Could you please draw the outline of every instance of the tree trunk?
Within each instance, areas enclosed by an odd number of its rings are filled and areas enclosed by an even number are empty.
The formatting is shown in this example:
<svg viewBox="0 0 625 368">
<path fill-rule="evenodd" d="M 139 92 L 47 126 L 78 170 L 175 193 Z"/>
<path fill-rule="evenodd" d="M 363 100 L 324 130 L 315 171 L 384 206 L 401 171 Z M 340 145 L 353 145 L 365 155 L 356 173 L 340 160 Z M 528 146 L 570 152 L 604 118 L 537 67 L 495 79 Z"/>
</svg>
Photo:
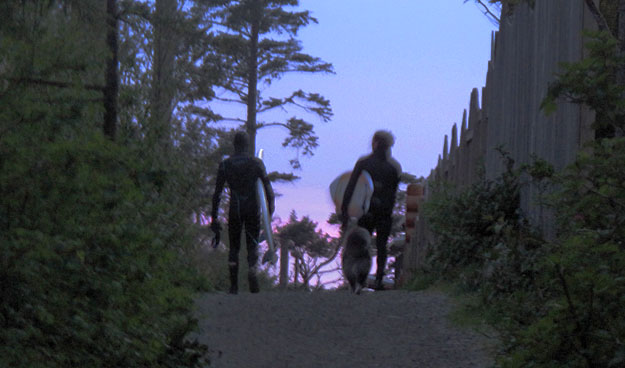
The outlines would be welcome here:
<svg viewBox="0 0 625 368">
<path fill-rule="evenodd" d="M 623 56 L 625 53 L 625 0 L 619 0 L 618 11 L 618 29 L 616 33 L 619 41 L 620 52 Z M 625 76 L 622 72 L 619 79 L 619 82 L 625 82 Z"/>
<path fill-rule="evenodd" d="M 299 260 L 296 256 L 294 259 L 294 287 L 297 288 L 297 287 L 299 276 L 300 269 L 299 268 Z"/>
<path fill-rule="evenodd" d="M 289 244 L 291 241 L 282 242 L 280 249 L 280 266 L 279 283 L 281 288 L 286 289 L 288 285 L 288 280 L 289 258 Z"/>
<path fill-rule="evenodd" d="M 114 141 L 116 136 L 117 114 L 117 99 L 119 87 L 118 62 L 118 27 L 117 4 L 117 0 L 107 0 L 107 15 L 106 13 L 107 31 L 106 42 L 109 53 L 106 66 L 105 85 L 103 92 L 104 106 L 104 118 L 103 131 L 105 135 Z"/>
<path fill-rule="evenodd" d="M 598 7 L 595 3 L 595 0 L 585 0 L 585 2 L 588 8 L 596 22 L 600 31 L 606 31 L 610 32 L 610 29 L 608 24 L 605 18 Z M 615 33 L 611 34 L 615 35 Z"/>
<path fill-rule="evenodd" d="M 249 43 L 248 76 L 247 114 L 246 131 L 248 133 L 250 141 L 250 153 L 255 156 L 256 150 L 256 136 L 257 124 L 256 120 L 257 110 L 257 95 L 258 73 L 258 53 L 259 33 L 261 14 L 261 3 L 257 0 L 253 0 L 253 13 L 255 18 L 251 23 L 251 35 Z"/>
<path fill-rule="evenodd" d="M 174 70 L 176 49 L 175 28 L 177 5 L 177 0 L 155 0 L 155 12 L 153 21 L 154 37 L 154 49 L 150 125 L 147 132 L 159 155 L 166 155 L 171 137 L 171 118 L 173 110 L 175 89 L 174 84 Z"/>
<path fill-rule="evenodd" d="M 614 33 L 617 35 L 619 44 L 619 56 L 624 59 L 625 55 L 625 0 L 619 0 L 618 7 L 618 17 L 617 29 Z M 625 86 L 625 64 L 621 63 L 618 68 L 617 75 L 617 83 L 621 86 Z M 623 126 L 625 122 L 617 122 L 617 125 L 615 135 L 623 137 L 625 133 L 623 130 Z"/>
</svg>

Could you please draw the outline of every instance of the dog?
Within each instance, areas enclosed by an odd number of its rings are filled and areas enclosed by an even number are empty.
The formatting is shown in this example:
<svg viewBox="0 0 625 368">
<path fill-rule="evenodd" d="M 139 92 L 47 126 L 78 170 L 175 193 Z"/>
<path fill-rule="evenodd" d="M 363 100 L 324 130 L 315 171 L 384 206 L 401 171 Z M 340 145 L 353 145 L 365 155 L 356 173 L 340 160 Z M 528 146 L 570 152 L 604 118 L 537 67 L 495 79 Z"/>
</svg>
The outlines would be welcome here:
<svg viewBox="0 0 625 368">
<path fill-rule="evenodd" d="M 361 291 L 366 285 L 368 275 L 372 264 L 371 247 L 371 236 L 367 230 L 361 227 L 355 226 L 347 231 L 343 245 L 342 262 L 342 269 L 344 277 L 348 280 L 352 292 L 359 295 Z"/>
</svg>

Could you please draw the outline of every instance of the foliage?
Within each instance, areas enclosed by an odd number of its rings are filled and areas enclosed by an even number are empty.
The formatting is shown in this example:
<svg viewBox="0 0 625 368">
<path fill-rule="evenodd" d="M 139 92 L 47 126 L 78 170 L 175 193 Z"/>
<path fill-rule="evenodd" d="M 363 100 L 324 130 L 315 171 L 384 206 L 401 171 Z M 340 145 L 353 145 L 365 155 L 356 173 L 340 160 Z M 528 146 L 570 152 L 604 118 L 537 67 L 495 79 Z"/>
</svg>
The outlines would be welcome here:
<svg viewBox="0 0 625 368">
<path fill-rule="evenodd" d="M 194 323 L 190 316 L 192 275 L 181 261 L 175 249 L 182 249 L 189 240 L 189 232 L 165 224 L 171 220 L 171 204 L 161 200 L 150 177 L 143 174 L 135 155 L 108 142 L 97 134 L 35 145 L 15 135 L 2 139 L 0 203 L 2 234 L 1 272 L 2 288 L 2 365 L 27 367 L 102 366 L 108 365 L 170 367 L 202 354 L 183 340 Z"/>
<path fill-rule="evenodd" d="M 209 153 L 216 152 L 212 132 L 203 131 L 199 125 L 188 124 L 173 132 L 167 159 L 147 141 L 139 128 L 147 118 L 149 90 L 131 87 L 129 74 L 122 73 L 120 114 L 122 133 L 116 143 L 104 138 L 101 131 L 103 66 L 107 54 L 102 36 L 105 22 L 100 1 L 3 1 L 0 15 L 0 237 L 0 366 L 30 367 L 107 366 L 142 367 L 193 367 L 202 365 L 205 347 L 187 339 L 196 324 L 192 315 L 193 293 L 207 285 L 195 273 L 188 255 L 203 236 L 196 215 L 203 210 L 201 196 L 208 191 L 206 168 L 214 164 Z M 125 1 L 119 15 L 139 22 L 140 2 Z M 123 37 L 122 50 L 132 50 L 141 39 L 133 27 Z M 132 68 L 133 59 L 123 58 L 121 70 L 141 70 Z M 203 140 L 210 143 L 200 148 L 195 145 Z"/>
<path fill-rule="evenodd" d="M 493 182 L 482 181 L 462 192 L 442 187 L 426 205 L 426 215 L 436 235 L 434 245 L 431 270 L 413 284 L 420 287 L 432 282 L 431 276 L 452 278 L 481 293 L 483 305 L 498 328 L 503 342 L 503 350 L 498 362 L 505 367 L 617 367 L 625 365 L 625 315 L 622 308 L 625 292 L 625 254 L 623 225 L 625 221 L 625 173 L 621 167 L 625 157 L 625 138 L 620 136 L 623 128 L 623 86 L 618 83 L 618 72 L 623 62 L 615 51 L 615 43 L 608 34 L 593 34 L 589 59 L 564 66 L 564 71 L 550 88 L 543 106 L 547 111 L 559 98 L 590 106 L 596 113 L 596 139 L 581 150 L 575 162 L 561 172 L 555 173 L 552 167 L 542 160 L 522 167 L 523 171 L 542 183 L 547 182 L 551 192 L 547 202 L 556 212 L 558 233 L 552 241 L 542 241 L 517 213 L 518 175 L 509 170 Z"/>
<path fill-rule="evenodd" d="M 499 25 L 501 18 L 501 8 L 502 6 L 501 1 L 496 1 L 492 0 L 488 1 L 484 0 L 473 0 L 483 14 L 495 25 Z M 464 3 L 466 3 L 471 0 L 464 0 Z"/>
<path fill-rule="evenodd" d="M 557 209 L 560 234 L 556 242 L 546 243 L 517 214 L 518 173 L 510 171 L 493 181 L 484 180 L 459 193 L 442 186 L 426 204 L 425 214 L 436 238 L 430 261 L 431 269 L 413 281 L 413 287 L 426 287 L 441 278 L 458 282 L 468 290 L 477 291 L 482 297 L 482 304 L 488 307 L 490 319 L 498 326 L 505 350 L 500 359 L 501 365 L 512 367 L 540 367 L 563 366 L 577 367 L 618 366 L 623 363 L 623 339 L 625 335 L 625 316 L 620 308 L 625 290 L 623 232 L 625 196 L 624 175 L 620 163 L 625 157 L 625 138 L 604 139 L 590 151 L 581 153 L 576 163 L 563 172 L 551 178 L 552 170 L 541 161 L 523 169 L 537 175 L 536 179 L 551 180 L 554 188 L 559 188 L 551 197 L 551 205 Z"/>
<path fill-rule="evenodd" d="M 228 250 L 222 245 L 215 249 L 211 248 L 206 244 L 201 244 L 194 248 L 190 255 L 192 268 L 197 269 L 202 277 L 206 279 L 212 291 L 228 292 L 230 285 L 228 270 Z M 262 269 L 257 272 L 257 277 L 261 291 L 270 290 L 275 286 L 276 277 L 270 274 L 268 269 Z M 248 290 L 248 266 L 247 262 L 240 262 L 238 282 L 239 281 L 239 290 Z M 224 229 L 224 235 L 228 231 Z M 224 240 L 227 242 L 227 236 Z"/>
<path fill-rule="evenodd" d="M 207 112 L 217 120 L 238 122 L 244 126 L 251 138 L 251 148 L 255 150 L 255 138 L 258 130 L 266 127 L 275 126 L 285 129 L 289 133 L 281 145 L 296 149 L 299 156 L 289 161 L 294 168 L 300 168 L 299 155 L 311 155 L 318 144 L 313 124 L 297 116 L 292 116 L 285 121 L 257 120 L 257 115 L 293 108 L 297 108 L 320 119 L 327 123 L 333 115 L 329 101 L 319 94 L 298 90 L 285 97 L 263 96 L 264 89 L 290 73 L 333 73 L 332 65 L 302 52 L 303 46 L 296 38 L 298 32 L 301 28 L 317 21 L 308 11 L 290 11 L 289 8 L 299 6 L 299 0 L 230 0 L 218 3 L 211 11 L 213 18 L 206 21 L 219 25 L 210 41 L 212 52 L 205 62 L 223 73 L 224 77 L 217 82 L 220 92 L 215 98 L 220 101 L 237 106 L 246 107 L 247 115 L 245 119 L 235 116 L 222 116 L 211 111 Z"/>
<path fill-rule="evenodd" d="M 542 289 L 544 307 L 529 322 L 527 328 L 516 332 L 513 336 L 517 341 L 511 349 L 511 357 L 504 362 L 510 366 L 527 366 L 530 362 L 536 366 L 554 366 L 590 367 L 599 366 L 612 367 L 623 365 L 625 356 L 622 342 L 625 335 L 625 316 L 621 307 L 625 290 L 625 257 L 623 224 L 625 220 L 623 213 L 623 204 L 625 199 L 624 174 L 620 163 L 625 157 L 625 141 L 622 137 L 603 140 L 593 145 L 592 152 L 582 152 L 575 163 L 553 179 L 559 189 L 553 198 L 553 206 L 559 209 L 558 218 L 562 235 L 549 247 L 549 253 L 540 261 L 545 272 L 539 285 Z"/>
<path fill-rule="evenodd" d="M 624 59 L 618 53 L 618 41 L 612 37 L 609 32 L 588 32 L 584 33 L 589 39 L 587 46 L 590 55 L 580 62 L 562 64 L 563 71 L 554 82 L 550 84 L 547 96 L 541 106 L 546 113 L 551 113 L 556 110 L 558 100 L 564 100 L 578 104 L 583 103 L 593 110 L 597 115 L 593 126 L 598 137 L 613 137 L 616 131 L 623 131 L 625 127 L 625 100 L 623 100 L 623 87 L 616 83 L 617 74 L 624 63 Z"/>
<path fill-rule="evenodd" d="M 490 285 L 490 292 L 504 292 L 515 288 L 534 272 L 531 264 L 522 264 L 521 259 L 534 248 L 527 226 L 523 225 L 518 207 L 519 199 L 519 172 L 513 169 L 513 161 L 502 150 L 507 169 L 501 176 L 493 180 L 486 179 L 482 174 L 480 180 L 464 191 L 459 191 L 443 183 L 436 184 L 432 198 L 424 204 L 424 214 L 432 231 L 435 235 L 435 245 L 430 256 L 430 261 L 436 273 L 449 277 L 460 277 L 467 287 L 474 289 L 479 286 Z M 523 274 L 517 274 L 518 269 L 523 269 Z"/>
<path fill-rule="evenodd" d="M 292 257 L 295 259 L 296 273 L 294 276 L 296 284 L 300 276 L 305 287 L 309 287 L 309 282 L 322 271 L 322 268 L 334 260 L 338 254 L 339 250 L 339 244 L 338 239 L 335 239 L 317 229 L 318 224 L 310 219 L 307 215 L 300 220 L 294 210 L 292 211 L 289 218 L 289 222 L 281 226 L 278 226 L 276 230 L 279 240 L 280 246 L 288 246 Z"/>
</svg>

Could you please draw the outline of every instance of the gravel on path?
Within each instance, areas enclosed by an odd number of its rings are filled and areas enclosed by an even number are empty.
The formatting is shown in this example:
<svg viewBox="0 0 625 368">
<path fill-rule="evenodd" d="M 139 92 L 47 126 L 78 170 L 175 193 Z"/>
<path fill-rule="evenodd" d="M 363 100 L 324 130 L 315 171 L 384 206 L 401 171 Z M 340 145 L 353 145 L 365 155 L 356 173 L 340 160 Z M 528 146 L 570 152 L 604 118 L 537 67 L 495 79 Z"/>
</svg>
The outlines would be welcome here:
<svg viewBox="0 0 625 368">
<path fill-rule="evenodd" d="M 296 291 L 249 293 L 234 295 L 219 293 L 203 294 L 196 301 L 200 328 L 199 341 L 208 345 L 212 368 L 296 368 L 320 367 L 339 368 L 368 367 L 401 368 L 424 367 L 441 368 L 493 367 L 492 351 L 493 341 L 475 331 L 452 326 L 448 317 L 454 303 L 445 294 L 433 291 L 412 292 L 398 290 L 379 292 L 365 292 L 359 296 L 341 290 L 317 292 Z"/>
</svg>

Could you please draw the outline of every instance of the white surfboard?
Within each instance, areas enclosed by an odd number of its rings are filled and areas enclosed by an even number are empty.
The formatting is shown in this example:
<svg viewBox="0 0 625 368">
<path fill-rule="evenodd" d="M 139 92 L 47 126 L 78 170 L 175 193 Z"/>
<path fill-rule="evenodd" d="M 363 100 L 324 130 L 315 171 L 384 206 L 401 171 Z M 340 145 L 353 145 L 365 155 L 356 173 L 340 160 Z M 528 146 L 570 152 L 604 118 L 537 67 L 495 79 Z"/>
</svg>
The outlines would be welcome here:
<svg viewBox="0 0 625 368">
<path fill-rule="evenodd" d="M 262 262 L 263 264 L 269 262 L 272 264 L 276 264 L 277 258 L 272 233 L 271 220 L 271 216 L 264 186 L 262 180 L 259 178 L 256 183 L 256 187 L 257 197 L 259 200 L 260 214 L 262 226 L 267 244 L 268 244 L 268 250 L 263 257 Z M 261 148 L 258 152 L 257 157 L 262 160 L 264 150 Z"/>
<path fill-rule="evenodd" d="M 348 215 L 350 217 L 360 218 L 369 211 L 370 202 L 374 188 L 373 181 L 370 175 L 367 171 L 363 170 L 356 183 L 353 194 L 347 209 Z M 341 215 L 341 210 L 344 194 L 351 175 L 351 170 L 338 176 L 330 185 L 330 191 L 331 197 L 335 205 L 336 214 Z"/>
</svg>

